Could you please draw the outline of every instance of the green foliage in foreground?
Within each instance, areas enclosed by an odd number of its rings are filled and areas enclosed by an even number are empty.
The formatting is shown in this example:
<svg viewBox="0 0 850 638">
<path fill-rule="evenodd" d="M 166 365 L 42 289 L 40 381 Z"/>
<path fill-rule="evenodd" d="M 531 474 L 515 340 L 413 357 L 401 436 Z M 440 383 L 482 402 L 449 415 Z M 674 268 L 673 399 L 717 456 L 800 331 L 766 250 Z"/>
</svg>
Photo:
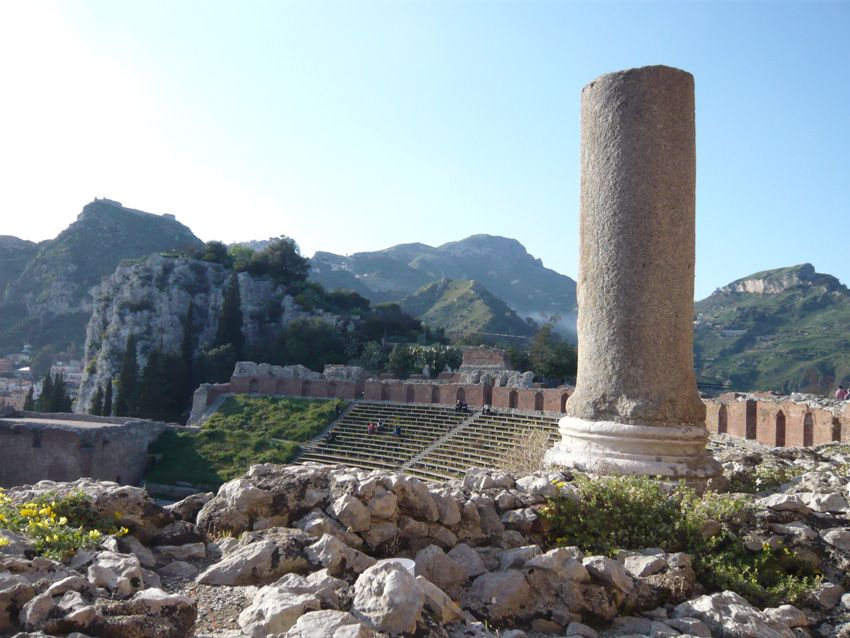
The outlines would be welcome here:
<svg viewBox="0 0 850 638">
<path fill-rule="evenodd" d="M 95 513 L 83 492 L 74 492 L 63 497 L 50 493 L 46 493 L 27 503 L 14 503 L 11 498 L 0 488 L 0 530 L 8 530 L 24 536 L 32 542 L 37 554 L 56 560 L 63 560 L 83 548 L 93 548 L 99 546 L 105 535 L 122 536 L 129 532 L 126 528 L 117 526 L 114 521 L 104 520 Z M 0 534 L 0 548 L 10 542 Z"/>
<path fill-rule="evenodd" d="M 173 484 L 179 480 L 204 488 L 216 488 L 224 482 L 243 474 L 252 463 L 289 463 L 299 450 L 299 444 L 314 437 L 333 421 L 337 404 L 342 406 L 345 402 L 334 400 L 288 399 L 276 397 L 260 397 L 234 396 L 225 401 L 220 410 L 204 423 L 200 431 L 166 432 L 152 445 L 151 451 L 162 457 L 147 474 L 146 480 L 154 483 Z"/>
<path fill-rule="evenodd" d="M 616 556 L 619 550 L 659 547 L 669 552 L 685 552 L 693 555 L 695 571 L 700 582 L 712 590 L 731 589 L 760 607 L 791 603 L 819 582 L 819 577 L 789 550 L 775 551 L 766 546 L 759 552 L 749 552 L 733 532 L 749 515 L 747 503 L 742 497 L 711 492 L 701 495 L 683 484 L 674 487 L 649 477 L 632 476 L 590 477 L 578 474 L 575 483 L 579 490 L 579 498 L 563 496 L 550 501 L 542 512 L 550 524 L 550 540 L 558 546 L 577 546 L 586 553 Z"/>
</svg>

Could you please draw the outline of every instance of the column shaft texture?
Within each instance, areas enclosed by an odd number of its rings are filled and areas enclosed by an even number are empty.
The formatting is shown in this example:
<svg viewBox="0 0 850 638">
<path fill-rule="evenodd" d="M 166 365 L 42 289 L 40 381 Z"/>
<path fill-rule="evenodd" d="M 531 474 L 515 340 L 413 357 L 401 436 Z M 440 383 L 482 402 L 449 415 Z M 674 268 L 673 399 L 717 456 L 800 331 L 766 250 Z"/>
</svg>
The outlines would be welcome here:
<svg viewBox="0 0 850 638">
<path fill-rule="evenodd" d="M 693 76 L 683 71 L 657 65 L 604 75 L 583 88 L 581 103 L 581 185 L 580 260 L 578 290 L 578 376 L 576 392 L 568 403 L 568 416 L 643 425 L 703 424 L 706 411 L 697 394 L 693 365 L 693 292 L 695 249 L 695 140 Z"/>
<path fill-rule="evenodd" d="M 648 474 L 705 484 L 720 473 L 719 464 L 706 453 L 705 407 L 699 399 L 693 368 L 693 292 L 695 249 L 695 137 L 693 76 L 677 69 L 656 65 L 604 75 L 583 88 L 581 103 L 581 191 L 577 385 L 559 425 L 563 441 L 547 454 L 547 462 L 599 473 Z"/>
</svg>

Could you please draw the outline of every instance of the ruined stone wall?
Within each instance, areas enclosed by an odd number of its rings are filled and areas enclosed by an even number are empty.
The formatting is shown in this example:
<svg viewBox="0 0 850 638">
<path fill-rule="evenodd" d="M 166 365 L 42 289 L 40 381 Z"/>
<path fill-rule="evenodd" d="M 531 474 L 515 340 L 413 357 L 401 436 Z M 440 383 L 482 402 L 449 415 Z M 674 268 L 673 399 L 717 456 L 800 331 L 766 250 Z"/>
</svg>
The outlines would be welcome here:
<svg viewBox="0 0 850 638">
<path fill-rule="evenodd" d="M 850 406 L 844 409 L 830 409 L 811 404 L 768 397 L 764 395 L 754 398 L 745 398 L 734 395 L 722 395 L 718 398 L 704 400 L 706 407 L 706 426 L 711 433 L 725 433 L 736 437 L 754 439 L 766 445 L 781 447 L 804 447 L 837 441 L 850 441 Z"/>
<path fill-rule="evenodd" d="M 80 427 L 27 422 L 13 419 L 2 419 L 0 423 L 0 487 L 29 484 L 45 479 L 57 481 L 72 481 L 82 477 L 110 480 L 123 484 L 139 484 L 150 461 L 148 445 L 168 427 L 164 423 L 136 420 L 119 425 L 99 424 L 95 421 Z"/>
</svg>

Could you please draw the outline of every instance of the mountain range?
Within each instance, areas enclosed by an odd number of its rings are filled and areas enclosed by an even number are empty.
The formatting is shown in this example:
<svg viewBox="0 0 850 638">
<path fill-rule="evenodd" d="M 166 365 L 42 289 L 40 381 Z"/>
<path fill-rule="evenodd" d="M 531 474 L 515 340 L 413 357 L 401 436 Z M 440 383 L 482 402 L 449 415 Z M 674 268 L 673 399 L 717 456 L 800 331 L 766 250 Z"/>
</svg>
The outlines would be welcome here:
<svg viewBox="0 0 850 638">
<path fill-rule="evenodd" d="M 506 304 L 522 318 L 529 318 L 542 323 L 557 315 L 561 319 L 559 326 L 562 332 L 575 335 L 576 281 L 543 266 L 541 260 L 533 257 L 516 239 L 480 234 L 434 247 L 419 243 L 403 244 L 378 251 L 357 253 L 347 256 L 318 251 L 311 259 L 311 279 L 320 283 L 328 289 L 340 288 L 354 290 L 373 302 L 401 301 L 421 288 L 441 279 L 474 281 Z"/>
<path fill-rule="evenodd" d="M 404 310 L 451 337 L 479 334 L 506 334 L 527 338 L 535 329 L 529 318 L 539 321 L 560 315 L 562 333 L 575 329 L 576 281 L 543 266 L 517 240 L 487 235 L 476 235 L 436 247 L 415 243 L 344 256 L 318 251 L 311 260 L 311 279 L 330 289 L 353 289 L 374 303 L 397 301 Z M 832 275 L 817 273 L 811 263 L 756 273 L 732 282 L 695 304 L 695 366 L 701 387 L 712 388 L 829 392 L 837 383 L 850 383 L 850 291 Z M 16 349 L 27 341 L 37 348 L 50 344 L 58 350 L 73 343 L 82 348 L 86 324 L 92 312 L 92 291 L 124 261 L 201 246 L 201 241 L 172 215 L 156 215 L 128 208 L 109 200 L 96 200 L 86 205 L 75 221 L 54 239 L 37 243 L 0 235 L 0 352 Z"/>
</svg>

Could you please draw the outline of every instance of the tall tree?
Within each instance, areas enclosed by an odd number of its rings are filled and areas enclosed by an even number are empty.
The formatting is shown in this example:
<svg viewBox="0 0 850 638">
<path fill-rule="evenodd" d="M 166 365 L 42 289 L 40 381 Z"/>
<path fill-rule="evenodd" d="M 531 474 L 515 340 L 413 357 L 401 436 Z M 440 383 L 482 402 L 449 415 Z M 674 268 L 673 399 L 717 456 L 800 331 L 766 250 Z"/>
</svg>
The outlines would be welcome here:
<svg viewBox="0 0 850 638">
<path fill-rule="evenodd" d="M 27 393 L 23 406 L 23 411 L 35 411 L 34 388 L 31 384 Z"/>
<path fill-rule="evenodd" d="M 104 416 L 111 416 L 113 412 L 113 387 L 112 378 L 106 380 L 106 387 L 104 395 L 103 407 L 102 414 Z"/>
<path fill-rule="evenodd" d="M 118 416 L 128 416 L 131 402 L 135 393 L 138 375 L 138 368 L 135 335 L 131 334 L 128 339 L 123 359 L 118 381 L 118 391 L 115 404 L 115 414 Z"/>
<path fill-rule="evenodd" d="M 185 365 L 180 356 L 164 354 L 160 349 L 151 352 L 138 382 L 130 410 L 130 415 L 165 421 L 177 421 L 182 419 L 186 406 L 185 377 Z"/>
<path fill-rule="evenodd" d="M 59 373 L 55 373 L 53 381 L 53 394 L 50 403 L 50 412 L 68 413 L 72 411 L 72 403 L 63 375 Z"/>
<path fill-rule="evenodd" d="M 231 344 L 239 357 L 243 356 L 244 338 L 242 331 L 242 324 L 243 318 L 241 310 L 241 302 L 238 278 L 234 272 L 229 279 L 224 292 L 221 311 L 215 339 L 214 346 L 222 346 Z"/>
<path fill-rule="evenodd" d="M 102 387 L 98 385 L 92 400 L 90 411 L 91 414 L 99 416 L 103 414 L 104 397 L 104 393 Z"/>
<path fill-rule="evenodd" d="M 40 412 L 51 412 L 52 403 L 54 394 L 53 389 L 53 379 L 48 371 L 42 382 L 41 392 L 36 402 L 36 409 Z"/>
</svg>

